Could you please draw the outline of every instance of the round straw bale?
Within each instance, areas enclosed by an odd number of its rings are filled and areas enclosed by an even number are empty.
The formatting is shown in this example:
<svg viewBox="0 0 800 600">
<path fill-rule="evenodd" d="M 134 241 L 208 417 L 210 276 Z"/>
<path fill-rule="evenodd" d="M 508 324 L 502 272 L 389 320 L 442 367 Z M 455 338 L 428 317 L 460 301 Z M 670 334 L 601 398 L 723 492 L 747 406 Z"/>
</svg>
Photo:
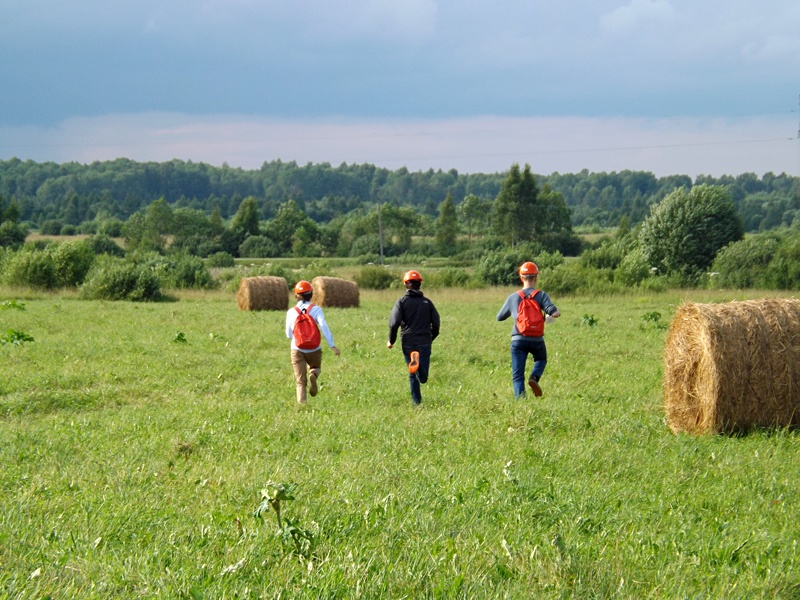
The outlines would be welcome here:
<svg viewBox="0 0 800 600">
<path fill-rule="evenodd" d="M 283 277 L 263 276 L 241 278 L 238 292 L 237 301 L 240 310 L 287 310 L 289 305 L 288 288 L 286 281 Z"/>
<path fill-rule="evenodd" d="M 313 290 L 313 302 L 319 306 L 336 307 L 341 307 L 346 308 L 359 306 L 359 291 L 356 283 L 348 280 L 332 277 L 324 277 L 320 276 L 313 279 L 311 283 Z"/>
<path fill-rule="evenodd" d="M 689 302 L 680 306 L 670 326 L 665 353 L 663 392 L 668 425 L 674 432 L 705 433 L 731 432 L 745 430 L 754 426 L 771 427 L 792 427 L 800 424 L 800 299 L 765 299 L 717 304 L 698 304 Z"/>
</svg>

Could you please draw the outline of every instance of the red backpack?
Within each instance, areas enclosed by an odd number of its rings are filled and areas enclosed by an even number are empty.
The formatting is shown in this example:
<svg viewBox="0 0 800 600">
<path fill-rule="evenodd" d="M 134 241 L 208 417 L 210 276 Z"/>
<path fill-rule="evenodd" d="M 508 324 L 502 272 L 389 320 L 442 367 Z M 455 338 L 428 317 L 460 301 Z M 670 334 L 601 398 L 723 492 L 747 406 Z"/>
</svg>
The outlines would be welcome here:
<svg viewBox="0 0 800 600">
<path fill-rule="evenodd" d="M 534 297 L 539 291 L 535 290 L 529 295 L 526 296 L 521 289 L 518 293 L 521 299 L 516 322 L 516 328 L 521 335 L 528 337 L 542 337 L 544 333 L 544 319 L 542 309 Z"/>
<path fill-rule="evenodd" d="M 310 304 L 302 309 L 295 307 L 298 314 L 293 330 L 293 336 L 295 344 L 299 349 L 312 350 L 320 346 L 321 339 L 318 325 L 309 312 L 314 305 Z"/>
</svg>

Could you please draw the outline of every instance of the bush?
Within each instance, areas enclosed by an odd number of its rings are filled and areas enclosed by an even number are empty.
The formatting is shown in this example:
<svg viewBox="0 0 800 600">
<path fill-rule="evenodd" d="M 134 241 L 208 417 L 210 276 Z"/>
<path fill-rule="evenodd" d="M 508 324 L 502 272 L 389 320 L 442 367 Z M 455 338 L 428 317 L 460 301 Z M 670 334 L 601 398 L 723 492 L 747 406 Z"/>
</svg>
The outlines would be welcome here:
<svg viewBox="0 0 800 600">
<path fill-rule="evenodd" d="M 367 234 L 357 237 L 353 242 L 349 254 L 350 257 L 373 256 L 380 256 L 380 237 L 376 234 Z M 384 257 L 397 256 L 403 253 L 407 249 L 388 240 L 384 239 L 383 244 L 383 253 Z"/>
<path fill-rule="evenodd" d="M 614 280 L 626 286 L 634 286 L 638 285 L 652 275 L 651 269 L 644 251 L 638 246 L 624 256 L 615 272 Z"/>
<path fill-rule="evenodd" d="M 252 235 L 247 237 L 239 247 L 239 256 L 249 258 L 266 258 L 279 256 L 279 250 L 276 244 L 268 237 L 256 235 Z"/>
<path fill-rule="evenodd" d="M 76 226 L 70 224 L 66 224 L 61 227 L 59 234 L 63 236 L 71 236 L 76 235 L 77 231 Z"/>
<path fill-rule="evenodd" d="M 445 267 L 436 271 L 431 271 L 431 274 L 425 277 L 425 285 L 429 287 L 445 287 L 449 288 L 462 287 L 468 287 L 471 280 L 470 276 L 465 269 L 455 267 Z"/>
<path fill-rule="evenodd" d="M 521 252 L 513 251 L 496 251 L 490 252 L 484 256 L 477 266 L 476 271 L 478 278 L 488 285 L 496 285 L 507 286 L 516 285 L 519 281 L 518 268 L 527 259 Z"/>
<path fill-rule="evenodd" d="M 764 287 L 767 283 L 767 272 L 771 261 L 778 251 L 780 244 L 779 239 L 773 234 L 760 234 L 728 245 L 718 253 L 710 269 L 715 273 L 711 281 L 713 287 L 741 289 L 755 287 Z"/>
<path fill-rule="evenodd" d="M 768 287 L 787 290 L 796 290 L 800 289 L 800 238 L 795 238 L 786 241 L 780 245 L 770 263 L 766 273 L 766 282 Z"/>
<path fill-rule="evenodd" d="M 83 282 L 95 259 L 95 255 L 90 246 L 83 241 L 70 241 L 51 245 L 46 251 L 52 259 L 56 274 L 59 287 L 77 287 Z"/>
<path fill-rule="evenodd" d="M 46 251 L 37 250 L 33 251 L 21 251 L 10 253 L 5 262 L 4 275 L 3 279 L 6 284 L 13 286 L 26 287 L 49 290 L 58 287 L 58 275 L 52 258 Z"/>
<path fill-rule="evenodd" d="M 235 267 L 235 260 L 232 255 L 224 251 L 220 251 L 209 256 L 207 260 L 207 266 L 214 268 L 218 268 Z"/>
<path fill-rule="evenodd" d="M 387 289 L 396 281 L 401 278 L 397 275 L 382 267 L 376 266 L 367 266 L 362 268 L 354 278 L 359 287 L 365 289 Z"/>
<path fill-rule="evenodd" d="M 218 284 L 214 281 L 202 259 L 198 257 L 186 255 L 183 255 L 170 262 L 168 271 L 164 283 L 165 287 L 171 287 L 179 289 L 214 289 Z"/>
<path fill-rule="evenodd" d="M 542 247 L 561 254 L 574 257 L 580 255 L 583 248 L 583 243 L 581 239 L 571 231 L 560 231 L 556 232 L 547 232 L 542 234 L 537 238 Z"/>
<path fill-rule="evenodd" d="M 488 285 L 499 285 L 504 286 L 515 285 L 519 283 L 518 268 L 524 262 L 533 260 L 541 270 L 546 262 L 551 261 L 556 264 L 564 260 L 559 253 L 542 253 L 541 247 L 535 244 L 528 244 L 509 250 L 500 250 L 488 252 L 479 263 L 476 270 L 477 277 Z M 540 255 L 541 259 L 537 260 Z"/>
<path fill-rule="evenodd" d="M 111 218 L 102 221 L 97 228 L 97 234 L 114 238 L 115 237 L 121 237 L 123 232 L 124 222 L 117 218 Z"/>
<path fill-rule="evenodd" d="M 154 272 L 146 266 L 106 256 L 97 258 L 94 265 L 81 289 L 82 298 L 92 299 L 144 301 L 155 301 L 161 299 L 160 281 Z"/>
<path fill-rule="evenodd" d="M 63 225 L 60 221 L 51 219 L 43 222 L 40 228 L 40 233 L 44 235 L 59 235 L 60 232 Z"/>
<path fill-rule="evenodd" d="M 106 254 L 111 256 L 122 257 L 125 255 L 125 251 L 113 240 L 107 234 L 98 234 L 88 238 L 84 241 L 91 249 L 95 255 Z"/>
<path fill-rule="evenodd" d="M 11 221 L 7 221 L 0 223 L 0 247 L 9 248 L 15 250 L 21 248 L 25 241 L 28 232 L 25 227 Z"/>
<path fill-rule="evenodd" d="M 94 221 L 84 221 L 78 226 L 77 231 L 78 233 L 83 234 L 93 235 L 97 233 L 97 223 Z"/>
</svg>

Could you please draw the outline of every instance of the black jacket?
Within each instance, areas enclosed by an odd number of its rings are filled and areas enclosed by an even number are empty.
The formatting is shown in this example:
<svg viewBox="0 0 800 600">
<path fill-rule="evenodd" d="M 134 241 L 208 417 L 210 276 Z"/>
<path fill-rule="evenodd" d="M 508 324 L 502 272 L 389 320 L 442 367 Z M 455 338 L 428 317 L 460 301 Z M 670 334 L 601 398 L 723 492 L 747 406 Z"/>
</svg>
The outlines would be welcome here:
<svg viewBox="0 0 800 600">
<path fill-rule="evenodd" d="M 389 341 L 393 346 L 396 341 L 398 328 L 401 329 L 403 347 L 412 347 L 418 344 L 425 344 L 430 343 L 439 335 L 440 327 L 440 317 L 432 301 L 424 297 L 423 292 L 409 289 L 395 304 L 391 312 L 389 320 Z"/>
</svg>

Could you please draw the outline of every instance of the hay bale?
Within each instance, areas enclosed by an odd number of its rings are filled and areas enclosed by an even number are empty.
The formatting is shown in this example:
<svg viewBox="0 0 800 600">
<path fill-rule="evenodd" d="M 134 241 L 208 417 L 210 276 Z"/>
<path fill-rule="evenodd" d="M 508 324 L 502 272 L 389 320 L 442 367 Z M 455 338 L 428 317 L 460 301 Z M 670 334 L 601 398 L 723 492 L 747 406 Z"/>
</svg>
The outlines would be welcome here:
<svg viewBox="0 0 800 600">
<path fill-rule="evenodd" d="M 765 299 L 717 304 L 686 303 L 680 306 L 671 324 L 666 345 L 663 390 L 668 425 L 674 432 L 705 433 L 730 432 L 745 430 L 754 426 L 773 427 L 790 427 L 800 424 L 800 299 Z"/>
<path fill-rule="evenodd" d="M 320 276 L 313 279 L 311 283 L 313 290 L 313 302 L 319 306 L 332 307 L 339 307 L 346 308 L 359 306 L 359 291 L 356 283 L 348 280 L 332 277 L 324 277 Z"/>
<path fill-rule="evenodd" d="M 241 278 L 238 291 L 237 300 L 240 310 L 287 310 L 289 305 L 288 288 L 286 281 L 283 277 L 263 276 Z"/>
</svg>

